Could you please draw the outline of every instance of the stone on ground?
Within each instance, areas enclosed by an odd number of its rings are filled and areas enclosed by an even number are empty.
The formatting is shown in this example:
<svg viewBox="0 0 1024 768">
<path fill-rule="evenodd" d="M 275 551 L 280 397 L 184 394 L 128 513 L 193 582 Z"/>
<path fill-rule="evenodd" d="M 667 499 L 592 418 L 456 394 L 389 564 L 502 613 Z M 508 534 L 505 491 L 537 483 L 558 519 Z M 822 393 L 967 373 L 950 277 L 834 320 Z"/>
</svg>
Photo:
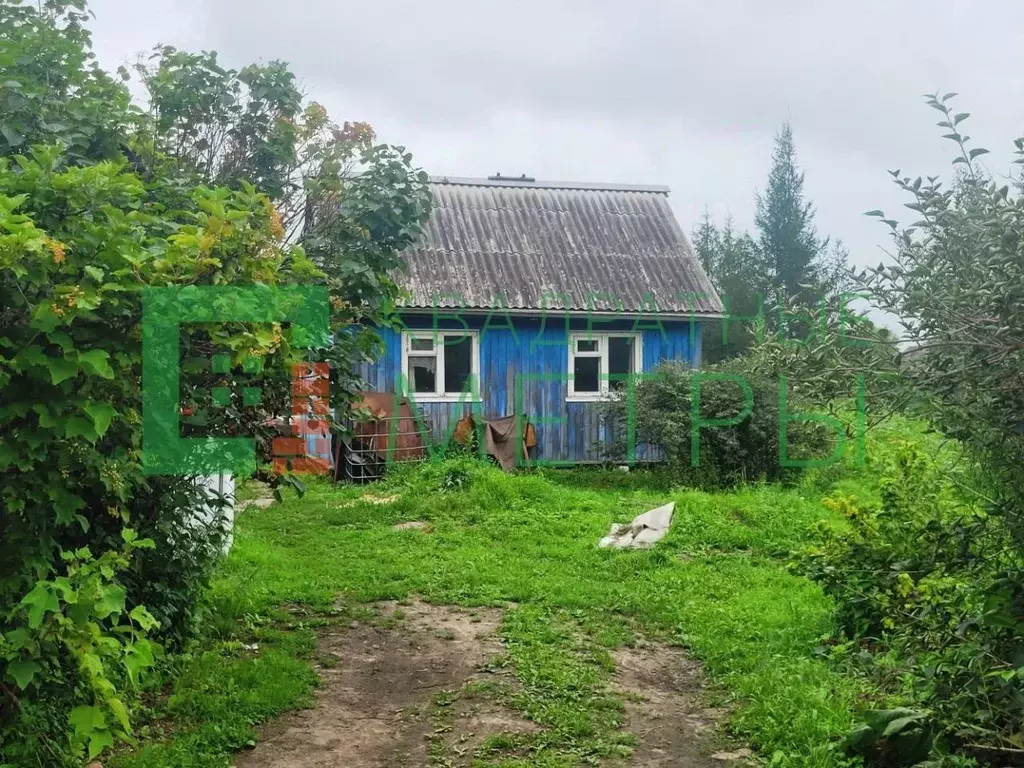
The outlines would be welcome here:
<svg viewBox="0 0 1024 768">
<path fill-rule="evenodd" d="M 392 526 L 392 530 L 429 530 L 429 524 L 421 521 L 411 521 L 405 522 L 398 523 Z"/>
<path fill-rule="evenodd" d="M 716 753 L 711 755 L 712 759 L 724 762 L 740 761 L 744 761 L 752 755 L 751 750 L 745 748 L 732 752 L 725 751 Z"/>
</svg>

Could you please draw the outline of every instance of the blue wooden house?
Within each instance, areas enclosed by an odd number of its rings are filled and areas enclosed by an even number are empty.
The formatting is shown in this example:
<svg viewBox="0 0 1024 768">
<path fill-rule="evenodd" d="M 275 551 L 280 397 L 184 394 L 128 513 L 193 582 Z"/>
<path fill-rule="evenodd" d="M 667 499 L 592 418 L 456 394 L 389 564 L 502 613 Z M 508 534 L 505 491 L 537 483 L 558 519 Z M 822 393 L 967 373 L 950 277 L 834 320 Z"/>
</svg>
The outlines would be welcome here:
<svg viewBox="0 0 1024 768">
<path fill-rule="evenodd" d="M 599 401 L 620 395 L 630 375 L 652 371 L 662 360 L 678 360 L 696 367 L 700 361 L 702 321 L 722 315 L 722 304 L 671 210 L 666 187 L 552 182 L 496 176 L 488 179 L 432 177 L 433 213 L 418 244 L 404 253 L 407 268 L 395 276 L 405 295 L 401 316 L 404 329 L 383 331 L 385 351 L 378 361 L 364 364 L 361 373 L 371 391 L 407 394 L 428 425 L 434 441 L 444 443 L 461 417 L 472 412 L 486 419 L 525 413 L 537 430 L 537 459 L 558 463 L 579 463 L 606 460 L 602 448 L 609 436 L 600 414 Z"/>
</svg>

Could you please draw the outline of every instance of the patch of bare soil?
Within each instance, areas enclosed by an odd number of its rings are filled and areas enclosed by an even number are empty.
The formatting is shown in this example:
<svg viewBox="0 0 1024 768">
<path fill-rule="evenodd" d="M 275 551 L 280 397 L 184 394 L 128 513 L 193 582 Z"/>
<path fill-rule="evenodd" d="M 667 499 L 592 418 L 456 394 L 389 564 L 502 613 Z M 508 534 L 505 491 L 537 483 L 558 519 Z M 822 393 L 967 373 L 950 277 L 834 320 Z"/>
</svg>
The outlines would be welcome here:
<svg viewBox="0 0 1024 768">
<path fill-rule="evenodd" d="M 634 751 L 632 764 L 646 768 L 719 768 L 745 765 L 746 749 L 735 753 L 718 752 L 709 754 L 716 728 L 726 714 L 726 710 L 705 708 L 701 702 L 702 678 L 700 665 L 686 656 L 682 649 L 653 643 L 644 643 L 634 648 L 621 648 L 611 652 L 616 668 L 615 682 L 617 689 L 625 698 L 629 730 L 636 736 L 638 744 Z"/>
<path fill-rule="evenodd" d="M 407 605 L 380 604 L 380 619 L 372 623 L 331 628 L 321 635 L 318 646 L 321 658 L 331 660 L 320 672 L 322 680 L 314 708 L 287 715 L 266 728 L 255 750 L 237 757 L 237 768 L 383 768 L 428 766 L 443 754 L 443 765 L 469 765 L 476 747 L 489 735 L 525 732 L 532 728 L 489 698 L 464 693 L 508 682 L 506 674 L 487 670 L 486 664 L 503 650 L 495 633 L 501 612 L 493 609 L 465 610 L 416 602 Z"/>
<path fill-rule="evenodd" d="M 473 764 L 473 760 L 479 749 L 488 742 L 506 758 L 513 756 L 521 745 L 519 740 L 540 731 L 540 727 L 506 708 L 491 696 L 475 696 L 471 694 L 461 697 L 451 705 L 451 711 L 440 716 L 434 737 L 436 741 L 435 753 L 438 757 L 438 765 L 467 768 Z"/>
</svg>

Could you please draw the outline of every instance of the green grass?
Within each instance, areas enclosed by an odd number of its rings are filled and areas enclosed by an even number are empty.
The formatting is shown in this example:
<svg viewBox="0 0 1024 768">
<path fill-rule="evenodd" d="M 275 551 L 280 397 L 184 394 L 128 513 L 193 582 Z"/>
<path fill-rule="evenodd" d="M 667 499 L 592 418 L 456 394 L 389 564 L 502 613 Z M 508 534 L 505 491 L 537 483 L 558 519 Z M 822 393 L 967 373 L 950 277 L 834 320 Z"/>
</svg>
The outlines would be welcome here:
<svg viewBox="0 0 1024 768">
<path fill-rule="evenodd" d="M 221 642 L 196 655 L 177 660 L 172 691 L 159 705 L 157 713 L 174 725 L 173 737 L 164 740 L 160 720 L 140 733 L 144 740 L 153 742 L 134 754 L 118 756 L 112 764 L 117 768 L 222 768 L 228 764 L 227 757 L 239 748 L 253 744 L 259 724 L 284 711 L 308 705 L 311 701 L 310 692 L 318 680 L 307 660 L 315 647 L 315 634 L 308 628 L 263 629 L 254 626 L 245 633 L 259 649 L 257 653 L 246 651 L 238 641 Z"/>
<path fill-rule="evenodd" d="M 418 595 L 434 603 L 468 605 L 518 605 L 507 611 L 500 630 L 519 684 L 511 703 L 544 730 L 503 750 L 498 743 L 481 765 L 577 766 L 628 753 L 631 736 L 622 730 L 622 703 L 606 689 L 614 668 L 607 650 L 633 642 L 637 632 L 686 646 L 706 667 L 713 682 L 737 703 L 732 731 L 781 766 L 841 766 L 834 740 L 849 730 L 861 691 L 814 653 L 821 637 L 831 630 L 831 605 L 816 585 L 788 571 L 781 553 L 800 546 L 811 526 L 829 516 L 812 481 L 793 489 L 759 485 L 721 493 L 650 490 L 627 474 L 619 483 L 608 472 L 506 475 L 495 469 L 463 461 L 398 472 L 372 493 L 398 496 L 391 504 L 374 504 L 359 498 L 368 489 L 314 484 L 305 497 L 240 515 L 234 549 L 212 589 L 213 637 L 237 637 L 262 644 L 258 655 L 239 651 L 237 642 L 217 641 L 213 650 L 189 660 L 161 712 L 168 716 L 172 735 L 138 754 L 118 760 L 117 768 L 177 768 L 226 765 L 230 752 L 252 740 L 257 723 L 306 701 L 313 682 L 311 629 L 282 627 L 280 609 L 330 612 L 340 598 L 349 611 L 369 602 Z M 670 536 L 651 551 L 605 551 L 594 546 L 610 527 L 671 498 L 678 503 Z M 434 532 L 392 531 L 390 525 L 405 520 L 430 521 Z M 458 489 L 444 492 L 446 478 L 466 478 Z"/>
</svg>

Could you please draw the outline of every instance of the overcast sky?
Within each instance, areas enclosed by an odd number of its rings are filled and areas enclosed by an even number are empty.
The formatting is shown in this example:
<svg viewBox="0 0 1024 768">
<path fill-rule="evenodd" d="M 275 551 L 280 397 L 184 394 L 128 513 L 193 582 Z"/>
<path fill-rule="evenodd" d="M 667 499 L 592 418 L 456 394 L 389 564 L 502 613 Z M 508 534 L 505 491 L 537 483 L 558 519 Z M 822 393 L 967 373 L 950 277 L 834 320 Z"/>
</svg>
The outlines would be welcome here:
<svg viewBox="0 0 1024 768">
<path fill-rule="evenodd" d="M 1009 174 L 1013 138 L 1024 134 L 1024 3 L 1014 0 L 974 3 L 949 0 L 862 0 L 856 4 L 802 0 L 686 2 L 682 0 L 307 0 L 92 0 L 95 51 L 109 69 L 160 42 L 188 49 L 215 49 L 230 67 L 274 59 L 288 60 L 311 98 L 323 103 L 336 120 L 368 120 L 384 141 L 406 145 L 429 173 L 465 176 L 524 173 L 542 179 L 667 184 L 683 227 L 690 232 L 706 206 L 719 221 L 729 213 L 742 228 L 753 225 L 755 192 L 765 184 L 774 134 L 783 120 L 791 122 L 809 197 L 818 206 L 818 231 L 845 241 L 856 264 L 877 263 L 887 242 L 884 228 L 861 214 L 875 207 L 910 218 L 885 170 L 899 167 L 908 175 L 949 174 L 953 147 L 935 126 L 938 114 L 924 105 L 921 93 L 959 91 L 956 108 L 972 112 L 966 131 L 993 154 L 984 157 L 992 173 Z"/>
</svg>

